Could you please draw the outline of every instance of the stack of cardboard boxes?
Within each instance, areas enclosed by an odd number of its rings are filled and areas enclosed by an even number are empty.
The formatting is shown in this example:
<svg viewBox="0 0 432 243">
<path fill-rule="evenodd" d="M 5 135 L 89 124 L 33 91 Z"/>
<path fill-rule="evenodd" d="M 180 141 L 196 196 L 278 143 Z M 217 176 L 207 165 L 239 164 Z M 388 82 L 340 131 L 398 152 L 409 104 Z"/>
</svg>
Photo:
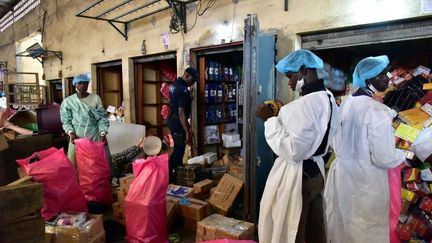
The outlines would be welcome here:
<svg viewBox="0 0 432 243">
<path fill-rule="evenodd" d="M 112 205 L 113 209 L 113 216 L 115 220 L 125 225 L 125 200 L 131 184 L 133 181 L 135 177 L 132 175 L 120 178 L 119 183 L 119 189 L 117 193 L 117 202 L 116 202 Z"/>
<path fill-rule="evenodd" d="M 43 189 L 42 184 L 36 183 L 30 183 L 21 185 L 0 187 L 0 242 L 4 243 L 27 242 L 44 242 L 45 238 L 45 230 L 44 232 L 45 223 L 40 214 L 40 211 L 43 206 Z"/>
</svg>

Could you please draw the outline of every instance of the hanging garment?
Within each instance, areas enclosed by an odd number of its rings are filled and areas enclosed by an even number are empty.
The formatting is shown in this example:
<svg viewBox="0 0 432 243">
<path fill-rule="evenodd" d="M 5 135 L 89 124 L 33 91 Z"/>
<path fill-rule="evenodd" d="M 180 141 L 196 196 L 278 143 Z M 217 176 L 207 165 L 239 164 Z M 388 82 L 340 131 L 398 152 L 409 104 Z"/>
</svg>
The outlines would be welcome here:
<svg viewBox="0 0 432 243">
<path fill-rule="evenodd" d="M 259 242 L 274 243 L 284 243 L 295 242 L 299 222 L 302 209 L 302 188 L 303 160 L 311 158 L 318 164 L 321 173 L 324 177 L 324 162 L 321 154 L 317 156 L 313 156 L 322 142 L 325 135 L 330 117 L 331 111 L 329 103 L 329 92 L 323 91 L 308 94 L 282 107 L 277 117 L 272 117 L 265 122 L 265 133 L 266 141 L 278 157 L 275 162 L 268 177 L 260 205 L 259 221 L 258 226 Z M 333 109 L 329 133 L 329 142 L 335 134 L 338 121 L 338 109 L 334 99 L 331 95 L 331 101 Z"/>
<path fill-rule="evenodd" d="M 389 192 L 388 169 L 396 167 L 404 161 L 404 154 L 395 148 L 393 133 L 391 112 L 389 108 L 367 96 L 362 95 L 348 98 L 342 105 L 340 112 L 341 126 L 337 133 L 333 143 L 337 159 L 332 164 L 328 175 L 324 193 L 326 209 L 328 241 L 334 243 L 367 242 L 389 242 Z"/>
</svg>

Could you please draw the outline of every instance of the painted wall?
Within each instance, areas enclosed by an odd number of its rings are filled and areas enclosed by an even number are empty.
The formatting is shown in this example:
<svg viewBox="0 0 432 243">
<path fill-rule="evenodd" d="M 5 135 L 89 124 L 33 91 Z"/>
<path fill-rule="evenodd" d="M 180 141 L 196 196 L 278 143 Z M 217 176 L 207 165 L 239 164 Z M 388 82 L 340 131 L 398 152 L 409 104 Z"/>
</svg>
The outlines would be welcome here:
<svg viewBox="0 0 432 243">
<path fill-rule="evenodd" d="M 169 31 L 169 12 L 166 11 L 156 15 L 153 22 L 151 17 L 130 24 L 129 40 L 127 41 L 106 22 L 75 17 L 75 14 L 93 1 L 52 1 L 44 0 L 39 8 L 35 9 L 29 17 L 24 18 L 22 22 L 15 24 L 13 29 L 20 35 L 25 32 L 31 33 L 31 27 L 42 29 L 44 47 L 53 50 L 62 50 L 64 58 L 62 65 L 57 58 L 49 58 L 45 61 L 44 68 L 46 79 L 57 79 L 61 70 L 64 77 L 69 77 L 82 72 L 91 72 L 95 77 L 95 69 L 92 64 L 102 62 L 121 59 L 123 66 L 124 97 L 127 105 L 126 121 L 134 121 L 130 111 L 134 109 L 133 67 L 130 58 L 141 56 L 141 44 L 145 39 L 147 54 L 161 53 L 167 51 L 177 51 L 178 70 L 180 74 L 188 64 L 189 58 L 189 49 L 194 47 L 220 44 L 223 38 L 226 42 L 242 40 L 244 19 L 248 13 L 257 13 L 262 31 L 276 33 L 278 37 L 278 59 L 282 57 L 287 53 L 299 47 L 299 33 L 344 27 L 390 20 L 410 18 L 430 15 L 422 12 L 422 0 L 289 0 L 289 11 L 284 11 L 284 0 L 239 0 L 237 4 L 230 0 L 217 0 L 215 5 L 201 16 L 198 16 L 195 26 L 185 34 L 169 34 L 170 42 L 167 48 L 163 46 L 160 35 Z M 0 34 L 0 60 L 4 58 L 10 59 L 10 42 L 16 41 L 17 35 L 8 30 Z M 283 101 L 288 101 L 291 95 L 287 87 L 287 81 L 282 75 L 278 75 L 277 97 Z M 188 9 L 187 21 L 190 28 L 194 22 L 196 15 L 192 4 Z M 37 20 L 30 25 L 29 19 Z M 202 1 L 202 6 L 206 5 L 208 1 Z"/>
</svg>

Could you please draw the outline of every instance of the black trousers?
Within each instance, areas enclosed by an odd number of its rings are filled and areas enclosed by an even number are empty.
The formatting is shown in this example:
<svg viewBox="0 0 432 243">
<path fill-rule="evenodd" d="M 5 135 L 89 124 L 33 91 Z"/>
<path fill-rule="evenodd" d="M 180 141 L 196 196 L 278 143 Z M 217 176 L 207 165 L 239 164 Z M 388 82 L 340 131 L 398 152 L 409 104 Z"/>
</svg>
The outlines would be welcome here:
<svg viewBox="0 0 432 243">
<path fill-rule="evenodd" d="M 322 176 L 323 175 L 319 174 L 313 177 L 307 178 L 303 177 L 302 186 L 302 198 L 303 200 L 301 216 L 298 228 L 296 239 L 296 243 L 326 243 L 326 235 L 324 217 L 323 203 L 323 199 L 321 193 L 324 187 L 324 181 Z"/>
<path fill-rule="evenodd" d="M 176 183 L 176 171 L 177 166 L 181 165 L 182 163 L 186 145 L 185 142 L 186 137 L 185 133 L 178 133 L 172 132 L 172 134 L 174 142 L 174 149 L 169 159 L 169 175 L 170 183 Z"/>
</svg>

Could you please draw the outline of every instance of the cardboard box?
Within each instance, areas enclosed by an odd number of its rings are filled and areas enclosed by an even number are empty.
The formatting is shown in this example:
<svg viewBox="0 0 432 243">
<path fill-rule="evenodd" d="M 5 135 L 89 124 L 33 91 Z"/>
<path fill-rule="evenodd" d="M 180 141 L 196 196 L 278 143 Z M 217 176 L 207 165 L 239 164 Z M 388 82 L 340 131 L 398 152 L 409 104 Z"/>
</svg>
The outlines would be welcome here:
<svg viewBox="0 0 432 243">
<path fill-rule="evenodd" d="M 223 215 L 214 214 L 198 222 L 196 236 L 196 242 L 199 242 L 208 240 L 223 239 L 246 240 L 254 240 L 254 235 L 255 227 L 253 223 L 248 222 L 222 216 Z"/>
<path fill-rule="evenodd" d="M 106 232 L 102 232 L 103 233 L 99 233 L 101 234 L 97 236 L 89 243 L 104 243 L 106 242 L 105 233 Z"/>
<path fill-rule="evenodd" d="M 198 222 L 197 220 L 190 219 L 188 218 L 184 218 L 184 226 L 185 228 L 190 230 L 195 231 L 197 230 L 197 226 Z"/>
<path fill-rule="evenodd" d="M 103 226 L 103 222 L 102 215 L 90 215 L 89 213 L 90 220 L 81 227 L 63 226 L 58 226 L 46 225 L 45 228 L 46 239 L 46 243 L 89 243 L 87 242 L 93 243 L 100 242 L 102 233 L 104 236 L 105 234 Z"/>
<path fill-rule="evenodd" d="M 236 156 L 240 155 L 241 149 L 240 147 L 232 148 L 230 148 L 220 147 L 218 151 L 219 151 L 219 156 L 221 157 L 226 154 L 227 155 L 232 156 Z"/>
<path fill-rule="evenodd" d="M 125 204 L 122 202 L 117 202 L 112 204 L 113 212 L 113 216 L 116 221 L 124 225 L 125 225 Z"/>
<path fill-rule="evenodd" d="M 125 199 L 127 195 L 127 191 L 125 194 L 123 190 L 119 190 L 117 193 L 117 201 L 123 203 L 125 202 Z"/>
<path fill-rule="evenodd" d="M 241 147 L 241 140 L 235 141 L 230 141 L 224 140 L 223 142 L 223 146 L 227 148 Z"/>
<path fill-rule="evenodd" d="M 188 199 L 190 203 L 189 205 L 181 205 L 180 202 L 177 206 L 177 210 L 176 210 L 179 215 L 185 218 L 196 220 L 198 221 L 204 219 L 208 214 L 209 207 L 207 202 L 199 200 L 192 198 L 188 198 Z"/>
<path fill-rule="evenodd" d="M 44 199 L 43 192 L 43 185 L 39 183 L 28 183 L 26 184 L 22 184 L 15 186 L 8 186 L 0 187 L 0 228 L 9 223 L 19 220 L 24 217 L 31 215 L 39 214 L 40 210 L 43 206 Z"/>
<path fill-rule="evenodd" d="M 230 165 L 229 174 L 237 178 L 242 180 L 244 179 L 243 176 L 243 167 L 242 165 L 232 164 Z"/>
<path fill-rule="evenodd" d="M 207 164 L 211 164 L 215 161 L 217 161 L 217 154 L 213 152 L 209 152 L 203 155 L 203 156 Z"/>
<path fill-rule="evenodd" d="M 225 141 L 233 141 L 231 142 L 239 141 L 240 139 L 240 135 L 237 133 L 223 133 L 222 136 L 222 140 Z"/>
<path fill-rule="evenodd" d="M 8 222 L 6 226 L 3 221 L 0 221 L 0 243 L 35 242 L 44 242 L 45 237 L 45 233 L 44 229 L 45 223 L 39 213 L 32 215 L 28 216 L 14 219 L 13 222 Z M 31 205 L 31 200 L 27 202 Z"/>
<path fill-rule="evenodd" d="M 225 174 L 210 197 L 209 202 L 213 207 L 222 211 L 223 212 L 228 212 L 241 189 L 243 185 L 243 181 L 232 176 L 233 175 Z"/>
<path fill-rule="evenodd" d="M 202 156 L 197 156 L 192 158 L 191 158 L 187 160 L 187 164 L 197 164 L 204 165 L 206 161 L 204 157 Z"/>
<path fill-rule="evenodd" d="M 226 154 L 222 157 L 222 164 L 224 165 L 228 165 L 233 163 L 233 161 L 232 157 Z"/>
<path fill-rule="evenodd" d="M 170 227 L 174 221 L 177 204 L 177 201 L 173 200 L 168 200 L 168 197 L 167 200 L 167 219 L 168 227 Z"/>
<path fill-rule="evenodd" d="M 132 175 L 124 177 L 123 177 L 119 179 L 119 193 L 117 194 L 119 199 L 117 200 L 124 202 L 124 199 L 126 196 L 131 184 L 133 181 L 135 177 Z M 118 194 L 122 193 L 121 194 L 121 195 Z M 121 199 L 123 200 L 120 200 Z"/>
<path fill-rule="evenodd" d="M 119 186 L 126 189 L 128 191 L 130 187 L 131 184 L 135 178 L 133 175 L 128 175 L 130 176 L 127 176 L 119 178 Z"/>
<path fill-rule="evenodd" d="M 204 180 L 194 184 L 194 192 L 195 194 L 199 193 L 203 193 L 211 191 L 209 190 L 214 187 L 213 181 L 209 179 L 206 179 Z"/>
<path fill-rule="evenodd" d="M 166 194 L 171 196 L 183 198 L 181 197 L 192 197 L 194 196 L 194 192 L 193 188 L 189 187 L 179 186 L 180 185 L 169 184 L 167 190 Z"/>
</svg>

